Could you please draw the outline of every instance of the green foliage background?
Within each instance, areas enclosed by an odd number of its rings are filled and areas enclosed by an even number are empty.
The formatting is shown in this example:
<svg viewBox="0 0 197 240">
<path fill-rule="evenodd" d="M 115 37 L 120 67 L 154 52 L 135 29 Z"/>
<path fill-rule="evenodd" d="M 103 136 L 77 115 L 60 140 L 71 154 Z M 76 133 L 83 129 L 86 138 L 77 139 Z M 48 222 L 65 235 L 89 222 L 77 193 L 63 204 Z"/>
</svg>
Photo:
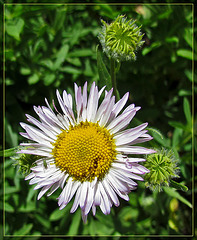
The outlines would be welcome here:
<svg viewBox="0 0 197 240">
<path fill-rule="evenodd" d="M 134 235 L 192 235 L 192 191 L 196 191 L 196 188 L 192 189 L 192 144 L 196 145 L 196 129 L 194 129 L 194 137 L 192 142 L 192 117 L 191 113 L 192 99 L 192 91 L 196 94 L 196 87 L 192 83 L 197 75 L 192 76 L 192 58 L 197 59 L 196 51 L 192 57 L 193 18 L 192 5 L 174 5 L 170 4 L 158 5 L 125 5 L 112 5 L 108 4 L 88 5 L 83 4 L 75 5 L 48 4 L 44 5 L 18 5 L 8 4 L 4 7 L 5 29 L 5 113 L 6 148 L 15 147 L 24 140 L 18 133 L 23 130 L 19 127 L 19 122 L 26 122 L 25 113 L 37 116 L 33 111 L 33 105 L 45 105 L 44 98 L 57 103 L 55 93 L 57 87 L 61 92 L 65 89 L 72 94 L 74 81 L 81 86 L 86 80 L 90 84 L 94 81 L 102 88 L 103 83 L 98 74 L 96 48 L 99 43 L 97 36 L 100 30 L 100 19 L 110 22 L 121 14 L 125 14 L 129 18 L 137 19 L 138 25 L 142 25 L 145 43 L 142 49 L 137 53 L 137 61 L 123 62 L 117 76 L 119 93 L 122 97 L 126 91 L 130 92 L 129 102 L 142 107 L 141 111 L 137 114 L 137 120 L 131 123 L 135 125 L 139 122 L 149 122 L 149 126 L 158 129 L 162 133 L 163 138 L 154 131 L 150 131 L 154 138 L 147 146 L 151 147 L 173 149 L 176 156 L 180 161 L 180 177 L 177 181 L 185 184 L 190 190 L 186 193 L 167 188 L 161 193 L 150 191 L 144 187 L 144 183 L 139 183 L 138 189 L 129 194 L 130 198 L 129 202 L 121 201 L 120 208 L 113 207 L 110 215 L 105 216 L 99 210 L 95 217 L 89 216 L 87 224 L 83 225 L 79 209 L 73 214 L 68 213 L 72 203 L 59 212 L 56 198 L 61 192 L 57 192 L 48 198 L 44 196 L 38 201 L 36 200 L 38 192 L 24 180 L 24 176 L 13 165 L 13 159 L 6 158 L 4 166 L 5 170 L 5 218 L 4 226 L 6 235 L 35 235 L 34 239 L 39 239 L 39 235 L 79 235 L 102 236 L 111 235 L 115 236 Z M 101 53 L 104 63 L 109 66 L 108 59 Z M 1 190 L 1 199 L 3 202 L 3 194 Z M 196 126 L 196 115 L 193 120 Z"/>
</svg>

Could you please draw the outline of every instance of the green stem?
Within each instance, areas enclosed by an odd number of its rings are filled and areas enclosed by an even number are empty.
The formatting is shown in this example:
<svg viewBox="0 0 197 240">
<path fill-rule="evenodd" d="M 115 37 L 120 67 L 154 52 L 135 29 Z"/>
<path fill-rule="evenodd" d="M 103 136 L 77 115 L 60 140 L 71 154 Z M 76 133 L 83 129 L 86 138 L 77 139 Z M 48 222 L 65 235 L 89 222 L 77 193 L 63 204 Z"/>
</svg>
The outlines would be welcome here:
<svg viewBox="0 0 197 240">
<path fill-rule="evenodd" d="M 116 73 L 115 64 L 115 60 L 111 58 L 110 60 L 111 64 L 110 70 L 111 78 L 112 85 L 113 87 L 116 100 L 117 101 L 120 99 L 117 88 L 116 81 Z"/>
<path fill-rule="evenodd" d="M 12 148 L 4 150 L 0 150 L 0 155 L 2 158 L 2 156 L 6 157 L 10 157 L 15 155 L 18 150 L 18 147 L 14 147 L 16 148 Z"/>
</svg>

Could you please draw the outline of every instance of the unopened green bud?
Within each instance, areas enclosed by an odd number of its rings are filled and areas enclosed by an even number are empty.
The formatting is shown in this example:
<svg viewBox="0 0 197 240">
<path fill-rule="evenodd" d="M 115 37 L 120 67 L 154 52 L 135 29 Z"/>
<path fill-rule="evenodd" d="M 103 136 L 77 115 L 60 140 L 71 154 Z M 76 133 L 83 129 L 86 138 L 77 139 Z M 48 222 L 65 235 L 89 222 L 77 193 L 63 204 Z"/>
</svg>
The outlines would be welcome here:
<svg viewBox="0 0 197 240">
<path fill-rule="evenodd" d="M 115 21 L 110 24 L 108 24 L 103 20 L 101 20 L 103 24 L 102 30 L 98 37 L 101 43 L 103 50 L 107 55 L 110 58 L 114 58 L 117 62 L 131 60 L 131 59 L 135 60 L 136 58 L 136 50 L 137 50 L 143 45 L 144 41 L 142 41 L 143 34 L 140 31 L 140 27 L 139 27 L 134 23 L 137 21 L 131 20 L 127 21 L 126 17 L 122 15 L 121 15 L 117 17 Z"/>
<path fill-rule="evenodd" d="M 41 158 L 40 156 L 27 154 L 21 153 L 19 153 L 15 155 L 10 158 L 13 159 L 15 161 L 14 165 L 18 167 L 19 172 L 20 172 L 25 175 L 29 174 L 30 173 L 30 169 L 33 165 L 35 162 L 36 161 Z M 20 150 L 21 150 L 20 146 L 19 149 Z"/>
<path fill-rule="evenodd" d="M 145 186 L 151 189 L 152 190 L 156 190 L 157 188 L 160 192 L 164 186 L 169 186 L 170 182 L 172 178 L 178 177 L 179 168 L 177 165 L 178 159 L 177 161 L 172 150 L 167 151 L 169 150 L 161 149 L 163 150 L 156 150 L 157 152 L 153 154 L 148 155 L 147 158 L 146 162 L 144 164 L 145 167 L 151 171 L 144 176 L 145 182 Z"/>
</svg>

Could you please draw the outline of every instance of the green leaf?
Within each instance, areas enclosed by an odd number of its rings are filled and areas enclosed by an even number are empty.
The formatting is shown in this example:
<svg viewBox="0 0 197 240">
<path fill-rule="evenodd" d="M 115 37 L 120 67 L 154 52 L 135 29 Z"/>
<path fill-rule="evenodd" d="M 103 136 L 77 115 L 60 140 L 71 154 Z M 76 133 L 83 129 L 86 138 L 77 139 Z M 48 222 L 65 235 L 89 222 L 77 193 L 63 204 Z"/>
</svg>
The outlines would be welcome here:
<svg viewBox="0 0 197 240">
<path fill-rule="evenodd" d="M 11 194 L 19 191 L 20 190 L 15 187 L 10 187 L 12 186 L 8 187 L 5 187 L 5 194 Z"/>
<path fill-rule="evenodd" d="M 182 129 L 178 128 L 175 128 L 174 133 L 173 131 L 172 145 L 174 147 L 178 147 L 181 141 L 182 133 L 183 133 Z"/>
<path fill-rule="evenodd" d="M 68 210 L 68 206 L 63 209 L 62 210 L 56 209 L 53 211 L 49 218 L 50 221 L 56 221 L 64 217 L 65 214 Z"/>
<path fill-rule="evenodd" d="M 155 42 L 151 44 L 151 46 L 143 48 L 142 53 L 143 56 L 147 55 L 148 53 L 157 48 L 161 46 L 162 43 L 159 41 L 155 41 Z"/>
<path fill-rule="evenodd" d="M 53 27 L 55 31 L 56 31 L 60 30 L 63 26 L 65 21 L 67 9 L 68 9 L 68 6 L 64 5 L 66 6 L 62 6 L 61 8 L 57 8 L 57 9 L 53 23 Z"/>
<path fill-rule="evenodd" d="M 30 201 L 32 202 L 28 202 L 27 204 L 20 206 L 21 207 L 17 210 L 20 212 L 31 212 L 36 210 L 36 208 L 35 201 Z"/>
<path fill-rule="evenodd" d="M 87 225 L 86 226 L 88 227 L 88 231 L 90 235 L 91 236 L 95 236 L 97 231 L 96 232 L 97 228 L 96 221 L 95 222 L 93 218 L 90 218 L 90 219 Z"/>
<path fill-rule="evenodd" d="M 104 86 L 105 85 L 107 86 L 107 90 L 111 89 L 112 88 L 111 77 L 106 67 L 106 66 L 103 61 L 101 53 L 97 47 L 97 64 L 99 76 L 100 82 L 100 86 Z"/>
<path fill-rule="evenodd" d="M 29 223 L 31 224 L 24 224 L 23 227 L 18 230 L 19 231 L 14 232 L 13 236 L 14 235 L 19 235 L 23 236 L 24 235 L 28 235 L 33 227 L 33 223 Z"/>
<path fill-rule="evenodd" d="M 7 202 L 5 202 L 4 208 L 6 212 L 14 212 L 14 207 Z"/>
<path fill-rule="evenodd" d="M 37 192 L 34 190 L 34 186 L 29 186 L 29 189 L 28 194 L 26 199 L 26 203 L 27 205 L 30 200 L 31 202 L 31 200 L 35 194 Z"/>
<path fill-rule="evenodd" d="M 167 37 L 165 40 L 166 42 L 171 43 L 172 42 L 179 43 L 179 38 L 175 36 L 171 36 L 173 37 Z"/>
<path fill-rule="evenodd" d="M 63 45 L 65 46 L 62 46 L 60 50 L 57 52 L 56 57 L 57 57 L 55 62 L 54 65 L 54 70 L 58 69 L 65 60 L 67 56 L 69 48 L 69 46 L 67 45 Z"/>
<path fill-rule="evenodd" d="M 192 70 L 186 69 L 184 72 L 186 76 L 189 80 L 189 81 L 193 82 L 193 75 Z"/>
<path fill-rule="evenodd" d="M 28 80 L 29 85 L 31 85 L 35 84 L 39 81 L 39 77 L 37 73 L 35 73 L 29 77 Z"/>
<path fill-rule="evenodd" d="M 66 72 L 70 74 L 80 74 L 83 72 L 81 70 L 71 66 L 67 66 L 62 68 L 61 69 L 62 72 Z"/>
<path fill-rule="evenodd" d="M 186 205 L 191 208 L 193 208 L 191 203 L 179 194 L 175 189 L 168 187 L 163 187 L 164 191 L 170 196 L 174 198 L 176 198 L 182 202 Z"/>
<path fill-rule="evenodd" d="M 9 142 L 9 146 L 12 147 L 14 147 L 18 145 L 18 134 L 14 132 L 11 125 L 7 120 L 6 118 L 5 121 L 5 129 L 6 141 Z"/>
<path fill-rule="evenodd" d="M 126 227 L 130 227 L 131 225 L 131 221 L 137 219 L 139 211 L 138 213 L 138 210 L 135 208 L 133 208 L 129 206 L 125 206 L 125 207 L 121 209 L 118 215 L 118 217 L 120 220 L 122 224 L 122 226 Z"/>
<path fill-rule="evenodd" d="M 70 226 L 69 225 L 69 230 L 67 235 L 77 235 L 78 233 L 79 226 L 81 221 L 81 212 L 78 210 L 75 214 L 74 212 L 74 216 L 72 218 L 72 222 Z"/>
<path fill-rule="evenodd" d="M 25 68 L 23 66 L 20 70 L 21 74 L 23 75 L 27 75 L 31 74 L 31 70 L 29 68 Z"/>
<path fill-rule="evenodd" d="M 170 180 L 171 186 L 177 189 L 178 190 L 183 190 L 181 191 L 187 192 L 188 190 L 188 188 L 184 185 L 180 183 L 178 183 L 172 180 Z"/>
<path fill-rule="evenodd" d="M 191 60 L 193 60 L 192 53 L 192 51 L 190 50 L 184 49 L 181 49 L 177 50 L 177 55 L 184 58 Z M 195 55 L 194 57 L 194 61 L 196 59 Z"/>
<path fill-rule="evenodd" d="M 24 20 L 20 18 L 19 18 L 17 22 L 15 24 L 11 23 L 8 22 L 6 25 L 5 29 L 8 35 L 12 36 L 13 37 L 17 40 L 19 41 L 20 39 L 20 35 L 23 29 L 24 25 Z"/>
<path fill-rule="evenodd" d="M 92 72 L 91 64 L 89 59 L 86 59 L 85 62 L 85 66 L 84 75 L 89 77 L 93 77 L 94 75 L 93 70 Z"/>
<path fill-rule="evenodd" d="M 185 40 L 192 49 L 193 47 L 193 40 L 192 42 L 193 33 L 192 32 L 193 30 L 189 28 L 186 28 L 185 31 L 184 38 Z"/>
<path fill-rule="evenodd" d="M 179 96 L 191 96 L 192 94 L 191 90 L 187 90 L 181 89 L 178 93 Z"/>
<path fill-rule="evenodd" d="M 173 127 L 176 128 L 182 129 L 185 130 L 187 129 L 185 125 L 179 122 L 175 121 L 169 121 L 168 124 Z"/>
<path fill-rule="evenodd" d="M 160 131 L 154 128 L 147 127 L 147 130 L 155 133 L 159 136 L 160 136 L 161 139 L 165 139 L 164 138 Z"/>
<path fill-rule="evenodd" d="M 40 215 L 36 214 L 35 213 L 35 217 L 41 225 L 42 225 L 46 228 L 49 229 L 51 225 L 49 220 Z"/>
<path fill-rule="evenodd" d="M 114 229 L 114 223 L 112 213 L 109 215 L 105 215 L 100 212 L 99 211 L 96 215 L 96 217 L 102 225 L 110 229 Z"/>
<path fill-rule="evenodd" d="M 83 57 L 92 56 L 93 55 L 93 51 L 89 49 L 77 49 L 79 50 L 75 50 L 68 54 L 68 57 Z"/>
<path fill-rule="evenodd" d="M 190 104 L 187 98 L 184 98 L 183 105 L 184 112 L 187 122 L 187 123 L 190 127 L 192 123 L 192 118 L 190 108 Z"/>
<path fill-rule="evenodd" d="M 78 58 L 68 58 L 65 60 L 75 66 L 80 67 L 82 65 L 80 59 Z"/>
<path fill-rule="evenodd" d="M 51 70 L 53 71 L 54 67 L 53 62 L 49 59 L 44 59 L 40 61 L 40 64 L 44 66 L 45 67 L 46 67 Z"/>
<path fill-rule="evenodd" d="M 46 75 L 44 78 L 44 84 L 47 86 L 51 85 L 54 81 L 56 77 L 55 74 L 51 73 L 47 74 Z"/>
<path fill-rule="evenodd" d="M 152 135 L 154 140 L 161 144 L 161 145 L 165 147 L 169 147 L 170 146 L 169 139 L 165 138 L 161 133 L 161 132 L 156 129 L 152 128 L 147 128 L 147 130 L 151 131 L 151 135 Z"/>
</svg>

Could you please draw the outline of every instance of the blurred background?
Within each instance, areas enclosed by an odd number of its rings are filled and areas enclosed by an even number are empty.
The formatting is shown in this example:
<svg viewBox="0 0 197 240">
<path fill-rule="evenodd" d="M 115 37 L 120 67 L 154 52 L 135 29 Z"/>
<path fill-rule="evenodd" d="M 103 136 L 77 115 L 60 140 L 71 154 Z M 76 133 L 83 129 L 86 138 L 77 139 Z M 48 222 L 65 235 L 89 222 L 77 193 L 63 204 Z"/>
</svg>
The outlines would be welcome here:
<svg viewBox="0 0 197 240">
<path fill-rule="evenodd" d="M 192 57 L 197 60 L 196 52 L 192 52 L 194 28 L 193 10 L 191 4 L 138 4 L 114 4 L 78 5 L 52 4 L 40 5 L 36 4 L 8 4 L 4 4 L 5 38 L 5 137 L 6 149 L 16 147 L 20 142 L 25 141 L 19 134 L 21 128 L 18 122 L 26 122 L 26 113 L 36 116 L 33 110 L 33 105 L 45 105 L 45 96 L 51 104 L 53 98 L 57 104 L 55 93 L 57 88 L 61 92 L 65 89 L 72 94 L 74 82 L 81 86 L 86 80 L 90 85 L 94 80 L 101 88 L 97 66 L 96 47 L 99 43 L 98 34 L 101 29 L 101 18 L 109 23 L 119 15 L 125 14 L 128 19 L 136 19 L 138 26 L 142 25 L 141 31 L 145 34 L 143 38 L 145 42 L 142 49 L 138 51 L 136 61 L 123 62 L 117 77 L 117 83 L 120 96 L 124 95 L 128 90 L 130 94 L 129 103 L 134 103 L 142 108 L 137 115 L 138 122 L 149 122 L 149 126 L 158 129 L 163 136 L 163 138 L 155 132 L 149 132 L 155 138 L 146 146 L 156 148 L 173 149 L 176 157 L 179 161 L 180 177 L 177 181 L 183 183 L 189 188 L 188 192 L 176 191 L 172 189 L 167 189 L 159 193 L 156 191 L 152 192 L 144 187 L 144 183 L 139 183 L 139 188 L 131 193 L 129 203 L 121 200 L 120 208 L 113 207 L 110 215 L 105 216 L 99 209 L 95 217 L 89 215 L 87 224 L 83 225 L 79 209 L 73 214 L 69 213 L 72 203 L 68 204 L 63 210 L 59 211 L 56 199 L 61 192 L 58 191 L 48 198 L 44 196 L 38 201 L 36 200 L 38 192 L 33 190 L 33 186 L 29 186 L 24 177 L 13 164 L 13 159 L 6 158 L 4 166 L 5 170 L 5 219 L 4 226 L 6 235 L 35 235 L 34 239 L 39 239 L 39 235 L 79 235 L 102 236 L 113 235 L 115 239 L 127 235 L 141 235 L 142 239 L 144 235 L 191 235 L 194 227 L 192 220 L 192 192 L 196 192 L 196 186 L 192 186 L 192 172 L 196 167 L 196 163 L 192 166 L 192 158 L 196 152 L 196 129 L 194 129 L 194 136 L 192 140 L 192 95 L 197 93 L 193 82 L 197 74 L 192 75 Z M 102 56 L 107 67 L 110 65 L 105 55 Z M 193 120 L 196 126 L 196 114 Z M 1 190 L 1 199 L 3 202 L 3 195 Z"/>
</svg>

